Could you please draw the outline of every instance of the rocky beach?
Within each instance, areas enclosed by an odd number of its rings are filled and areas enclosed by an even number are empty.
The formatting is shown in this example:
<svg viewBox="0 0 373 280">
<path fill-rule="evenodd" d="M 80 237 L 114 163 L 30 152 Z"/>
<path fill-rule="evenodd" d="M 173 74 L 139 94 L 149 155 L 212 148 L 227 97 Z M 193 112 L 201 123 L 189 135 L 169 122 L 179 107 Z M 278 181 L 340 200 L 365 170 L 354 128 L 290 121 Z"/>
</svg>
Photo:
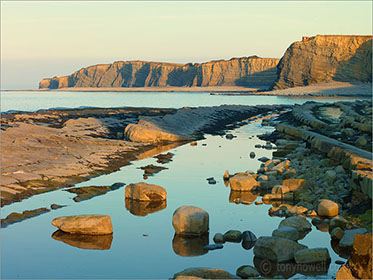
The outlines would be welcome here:
<svg viewBox="0 0 373 280">
<path fill-rule="evenodd" d="M 281 59 L 252 56 L 214 60 L 202 63 L 175 63 L 132 60 L 87 66 L 68 75 L 41 79 L 38 90 L 4 92 L 7 109 L 1 113 L 1 226 L 4 239 L 2 274 L 6 278 L 48 278 L 187 279 L 246 279 L 287 278 L 372 279 L 372 265 L 372 36 L 358 35 L 315 35 L 290 44 Z"/>
</svg>

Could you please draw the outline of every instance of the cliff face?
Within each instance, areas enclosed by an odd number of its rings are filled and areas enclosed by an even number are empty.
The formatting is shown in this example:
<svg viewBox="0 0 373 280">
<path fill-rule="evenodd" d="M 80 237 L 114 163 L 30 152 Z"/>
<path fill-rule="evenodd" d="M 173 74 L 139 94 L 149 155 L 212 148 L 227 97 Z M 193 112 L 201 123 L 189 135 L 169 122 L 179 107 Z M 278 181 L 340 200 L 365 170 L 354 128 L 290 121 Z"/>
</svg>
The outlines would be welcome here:
<svg viewBox="0 0 373 280">
<path fill-rule="evenodd" d="M 276 89 L 281 89 L 290 87 L 301 86 L 334 80 L 337 81 L 349 81 L 372 82 L 372 36 L 353 36 L 331 35 L 318 35 L 301 42 L 295 42 L 288 48 L 278 64 L 278 79 L 273 87 Z"/>
<path fill-rule="evenodd" d="M 39 88 L 48 88 L 52 89 L 72 87 L 149 87 L 184 86 L 188 87 L 195 86 L 232 86 L 236 85 L 243 86 L 272 86 L 277 77 L 277 65 L 280 59 L 264 58 L 254 57 L 234 58 L 227 60 L 212 61 L 200 64 L 178 64 L 137 61 L 119 62 L 115 62 L 111 64 L 97 65 L 83 68 L 68 76 L 43 79 L 39 84 Z"/>
</svg>

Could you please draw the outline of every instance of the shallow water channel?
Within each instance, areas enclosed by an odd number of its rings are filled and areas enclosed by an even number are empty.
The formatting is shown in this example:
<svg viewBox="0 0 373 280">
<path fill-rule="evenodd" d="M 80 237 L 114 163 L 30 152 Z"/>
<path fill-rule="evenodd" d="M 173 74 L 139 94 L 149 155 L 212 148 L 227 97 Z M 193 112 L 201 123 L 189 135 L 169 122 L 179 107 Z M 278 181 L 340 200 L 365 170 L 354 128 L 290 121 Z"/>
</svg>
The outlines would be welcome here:
<svg viewBox="0 0 373 280">
<path fill-rule="evenodd" d="M 249 170 L 256 171 L 260 164 L 257 159 L 262 156 L 272 157 L 272 151 L 254 148 L 255 144 L 265 144 L 255 136 L 270 131 L 274 128 L 260 126 L 260 121 L 255 121 L 231 131 L 237 138 L 229 140 L 221 136 L 206 135 L 206 139 L 199 141 L 197 147 L 186 144 L 170 151 L 174 154 L 173 161 L 162 166 L 169 168 L 148 178 L 146 182 L 161 185 L 168 191 L 167 204 L 149 208 L 145 205 L 130 205 L 124 201 L 124 187 L 79 203 L 73 201 L 74 194 L 61 190 L 38 195 L 18 203 L 3 207 L 1 216 L 5 217 L 11 212 L 50 206 L 55 203 L 68 206 L 9 226 L 1 230 L 1 279 L 10 278 L 86 279 L 133 278 L 148 279 L 171 278 L 175 273 L 191 267 L 207 267 L 224 269 L 233 274 L 240 265 L 253 265 L 253 249 L 246 250 L 238 243 L 225 243 L 223 250 L 205 251 L 202 246 L 213 243 L 212 238 L 217 231 L 223 233 L 231 229 L 250 230 L 257 236 L 270 236 L 282 219 L 268 216 L 268 210 L 272 205 L 238 204 L 234 203 L 239 194 L 231 193 L 230 188 L 225 186 L 222 177 L 226 169 L 232 173 Z M 68 236 L 51 236 L 57 230 L 51 224 L 52 219 L 60 216 L 81 214 L 105 214 L 111 216 L 114 229 L 113 238 L 92 238 L 92 240 L 69 240 Z M 175 237 L 172 225 L 172 213 L 181 205 L 192 205 L 200 207 L 207 211 L 210 217 L 210 232 L 208 237 L 191 240 Z M 161 165 L 153 157 L 133 162 L 116 172 L 91 179 L 75 186 L 110 185 L 116 182 L 133 183 L 143 181 L 143 171 L 137 168 L 150 164 Z M 301 242 L 310 248 L 327 247 L 332 260 L 327 274 L 317 278 L 330 278 L 335 275 L 339 267 L 333 261 L 342 259 L 331 249 L 329 233 L 313 229 Z M 247 194 L 241 197 L 241 201 L 254 202 L 257 198 L 251 194 Z M 206 178 L 213 177 L 218 181 L 216 185 L 209 185 Z M 250 151 L 255 151 L 256 156 L 253 160 L 249 156 Z M 307 278 L 299 274 L 293 277 Z M 146 212 L 160 210 L 153 213 Z"/>
</svg>

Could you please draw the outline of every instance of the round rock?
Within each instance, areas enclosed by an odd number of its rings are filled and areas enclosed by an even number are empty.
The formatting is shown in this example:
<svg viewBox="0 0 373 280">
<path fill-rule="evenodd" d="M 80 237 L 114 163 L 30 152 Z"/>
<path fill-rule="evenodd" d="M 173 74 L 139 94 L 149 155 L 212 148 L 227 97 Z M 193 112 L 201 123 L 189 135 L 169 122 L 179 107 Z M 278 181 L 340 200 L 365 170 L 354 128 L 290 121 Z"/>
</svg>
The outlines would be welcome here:
<svg viewBox="0 0 373 280">
<path fill-rule="evenodd" d="M 172 224 L 177 234 L 186 235 L 201 235 L 209 231 L 209 217 L 208 213 L 204 210 L 200 208 L 193 206 L 182 206 L 175 210 L 172 220 Z"/>
</svg>

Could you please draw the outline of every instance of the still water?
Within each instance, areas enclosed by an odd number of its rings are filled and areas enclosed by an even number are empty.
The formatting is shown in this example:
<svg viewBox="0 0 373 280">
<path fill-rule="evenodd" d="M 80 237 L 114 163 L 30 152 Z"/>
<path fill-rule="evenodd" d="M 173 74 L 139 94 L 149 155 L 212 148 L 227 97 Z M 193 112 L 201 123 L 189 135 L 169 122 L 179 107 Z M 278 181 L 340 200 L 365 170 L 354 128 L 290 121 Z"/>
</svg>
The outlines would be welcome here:
<svg viewBox="0 0 373 280">
<path fill-rule="evenodd" d="M 209 93 L 187 92 L 62 92 L 58 91 L 38 92 L 20 92 L 1 92 L 1 111 L 6 112 L 10 110 L 23 111 L 35 111 L 40 109 L 61 108 L 100 107 L 104 108 L 113 107 L 122 107 L 126 106 L 137 107 L 177 108 L 185 106 L 195 107 L 200 106 L 216 106 L 224 104 L 244 105 L 287 104 L 303 103 L 307 101 L 312 100 L 323 102 L 335 102 L 337 98 L 329 97 L 316 98 L 312 97 L 266 96 L 244 96 L 210 95 Z M 339 100 L 352 100 L 353 98 L 346 97 L 344 98 L 338 97 Z"/>
<path fill-rule="evenodd" d="M 255 135 L 271 131 L 272 128 L 264 127 L 257 121 L 231 131 L 237 138 L 228 140 L 220 136 L 206 135 L 206 139 L 199 141 L 197 146 L 183 145 L 170 151 L 174 154 L 173 161 L 162 166 L 169 168 L 149 178 L 145 182 L 161 185 L 168 192 L 167 205 L 160 205 L 156 212 L 147 214 L 145 208 L 139 205 L 132 207 L 125 203 L 123 188 L 89 200 L 77 203 L 71 199 L 76 195 L 60 190 L 44 194 L 4 207 L 0 216 L 4 217 L 14 211 L 47 207 L 52 203 L 68 206 L 2 229 L 1 235 L 1 278 L 76 279 L 129 279 L 167 279 L 175 273 L 190 267 L 205 267 L 220 268 L 235 274 L 236 269 L 242 265 L 253 265 L 253 249 L 245 250 L 240 243 L 224 243 L 224 249 L 206 252 L 201 246 L 213 243 L 212 236 L 218 232 L 223 233 L 231 229 L 250 230 L 257 236 L 270 236 L 282 219 L 268 216 L 268 210 L 272 205 L 244 205 L 231 202 L 235 195 L 230 193 L 230 188 L 225 186 L 222 177 L 227 168 L 231 173 L 249 170 L 256 170 L 261 163 L 256 159 L 262 156 L 272 157 L 272 151 L 254 148 L 255 144 L 265 144 Z M 113 239 L 90 240 L 88 246 L 96 249 L 82 249 L 85 245 L 64 236 L 54 237 L 60 240 L 53 239 L 52 234 L 57 230 L 51 224 L 52 219 L 60 216 L 81 214 L 105 214 L 111 216 L 114 229 Z M 193 205 L 202 208 L 208 212 L 210 217 L 210 231 L 208 239 L 183 240 L 175 237 L 172 225 L 172 213 L 181 205 Z M 110 185 L 116 182 L 133 183 L 143 181 L 143 171 L 137 168 L 149 164 L 161 165 L 153 157 L 133 162 L 116 172 L 94 178 L 76 186 Z M 328 232 L 322 232 L 313 227 L 311 232 L 300 242 L 310 248 L 327 247 L 332 259 L 328 274 L 322 278 L 334 276 L 339 266 L 335 265 L 334 261 L 341 258 L 336 255 L 330 245 L 330 238 Z M 205 179 L 213 176 L 217 181 L 217 185 L 209 185 Z M 252 201 L 262 199 L 254 196 L 244 198 Z M 250 151 L 255 151 L 256 156 L 253 160 L 249 156 Z M 302 278 L 306 276 L 296 275 Z"/>
</svg>

